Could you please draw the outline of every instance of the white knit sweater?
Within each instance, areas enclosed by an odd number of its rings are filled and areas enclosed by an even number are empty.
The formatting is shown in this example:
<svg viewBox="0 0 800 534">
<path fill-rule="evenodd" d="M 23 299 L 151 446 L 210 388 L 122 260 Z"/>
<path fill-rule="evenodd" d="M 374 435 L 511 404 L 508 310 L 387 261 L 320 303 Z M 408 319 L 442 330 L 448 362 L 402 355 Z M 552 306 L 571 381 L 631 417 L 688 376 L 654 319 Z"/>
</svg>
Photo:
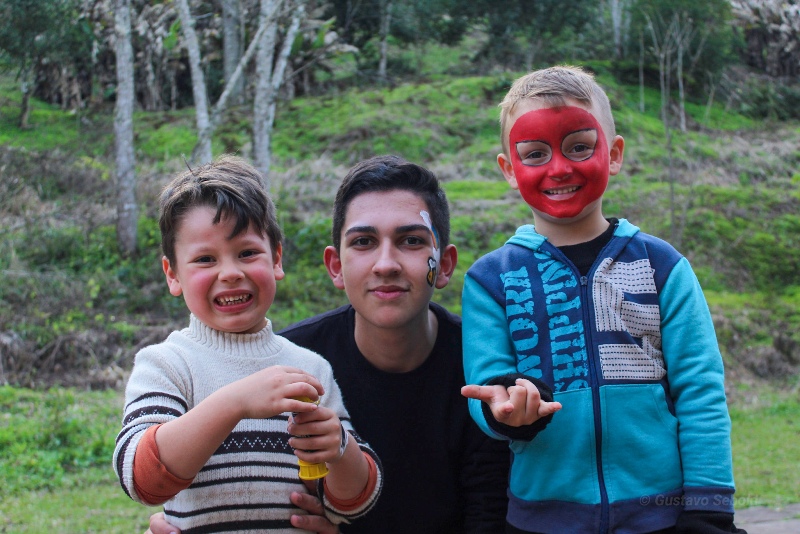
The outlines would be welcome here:
<svg viewBox="0 0 800 534">
<path fill-rule="evenodd" d="M 123 488 L 132 499 L 142 502 L 133 486 L 133 461 L 138 443 L 147 428 L 179 417 L 219 388 L 267 367 L 281 365 L 297 367 L 316 377 L 325 389 L 321 404 L 334 410 L 347 430 L 353 430 L 340 391 L 327 361 L 320 356 L 273 333 L 271 322 L 256 334 L 230 334 L 211 329 L 192 315 L 188 328 L 174 332 L 162 343 L 143 348 L 137 355 L 127 387 L 122 431 L 118 434 L 113 463 Z M 288 443 L 288 413 L 267 419 L 243 419 L 208 461 L 189 487 L 165 504 L 166 519 L 186 534 L 194 532 L 242 532 L 247 531 L 300 532 L 290 526 L 289 519 L 292 514 L 305 513 L 292 505 L 289 498 L 292 491 L 307 492 L 298 475 L 297 459 Z M 378 483 L 369 499 L 356 510 L 345 512 L 336 509 L 325 498 L 326 516 L 335 523 L 347 522 L 369 512 L 380 492 L 382 472 L 378 468 Z M 380 464 L 369 446 L 359 440 L 359 445 Z M 317 489 L 323 494 L 321 480 Z"/>
</svg>

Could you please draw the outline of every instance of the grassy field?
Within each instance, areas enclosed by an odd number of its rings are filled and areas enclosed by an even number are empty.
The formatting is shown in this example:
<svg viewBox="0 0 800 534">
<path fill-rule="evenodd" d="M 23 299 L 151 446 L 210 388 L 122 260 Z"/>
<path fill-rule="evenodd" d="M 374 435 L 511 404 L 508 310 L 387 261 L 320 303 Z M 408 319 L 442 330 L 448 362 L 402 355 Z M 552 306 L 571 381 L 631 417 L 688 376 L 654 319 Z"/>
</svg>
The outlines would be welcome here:
<svg viewBox="0 0 800 534">
<path fill-rule="evenodd" d="M 753 506 L 779 507 L 800 500 L 800 397 L 795 393 L 793 397 L 778 397 L 766 394 L 753 405 L 745 406 L 733 406 L 731 410 L 734 471 L 737 488 L 735 505 L 738 509 Z"/>
<path fill-rule="evenodd" d="M 3 414 L 0 420 L 0 490 L 0 533 L 118 533 L 145 532 L 149 515 L 159 508 L 147 508 L 131 501 L 122 491 L 110 465 L 123 397 L 118 391 L 84 392 L 62 389 L 41 392 L 3 386 L 0 390 L 0 408 Z M 731 406 L 734 464 L 737 487 L 736 509 L 758 506 L 778 507 L 797 501 L 800 494 L 800 400 L 796 391 L 792 394 L 758 394 L 751 391 L 747 399 Z M 17 450 L 28 450 L 29 454 L 17 454 Z"/>
</svg>

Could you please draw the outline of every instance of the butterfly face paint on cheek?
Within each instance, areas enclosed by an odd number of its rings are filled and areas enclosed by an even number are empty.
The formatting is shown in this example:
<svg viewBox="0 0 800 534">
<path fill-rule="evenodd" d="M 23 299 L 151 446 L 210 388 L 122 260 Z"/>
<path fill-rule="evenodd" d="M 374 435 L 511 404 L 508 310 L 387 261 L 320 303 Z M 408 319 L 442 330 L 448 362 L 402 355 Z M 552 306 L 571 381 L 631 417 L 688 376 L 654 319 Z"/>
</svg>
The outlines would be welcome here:
<svg viewBox="0 0 800 534">
<path fill-rule="evenodd" d="M 432 287 L 434 286 L 436 278 L 438 264 L 441 258 L 441 252 L 439 246 L 439 239 L 438 234 L 433 226 L 429 213 L 425 211 L 421 211 L 420 214 L 429 230 L 430 228 L 432 243 L 432 256 L 428 258 L 428 272 L 426 278 L 428 285 Z"/>
<path fill-rule="evenodd" d="M 534 209 L 555 218 L 570 218 L 579 215 L 586 207 L 600 198 L 606 190 L 609 174 L 609 151 L 602 127 L 590 112 L 575 106 L 538 109 L 525 113 L 516 120 L 509 134 L 512 167 L 521 196 Z"/>
</svg>

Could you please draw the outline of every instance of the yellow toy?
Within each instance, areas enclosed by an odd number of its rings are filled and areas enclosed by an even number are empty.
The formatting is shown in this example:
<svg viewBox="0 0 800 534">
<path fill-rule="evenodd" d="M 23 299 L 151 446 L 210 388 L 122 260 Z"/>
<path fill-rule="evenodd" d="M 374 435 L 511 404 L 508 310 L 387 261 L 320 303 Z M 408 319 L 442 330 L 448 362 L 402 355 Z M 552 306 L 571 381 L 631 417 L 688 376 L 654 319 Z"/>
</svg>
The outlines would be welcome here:
<svg viewBox="0 0 800 534">
<path fill-rule="evenodd" d="M 298 458 L 299 472 L 299 478 L 302 480 L 316 480 L 325 477 L 329 472 L 329 471 L 325 463 L 309 463 Z M 318 405 L 320 401 L 319 399 L 315 402 L 308 397 L 295 397 L 295 399 L 305 402 L 310 402 Z"/>
</svg>

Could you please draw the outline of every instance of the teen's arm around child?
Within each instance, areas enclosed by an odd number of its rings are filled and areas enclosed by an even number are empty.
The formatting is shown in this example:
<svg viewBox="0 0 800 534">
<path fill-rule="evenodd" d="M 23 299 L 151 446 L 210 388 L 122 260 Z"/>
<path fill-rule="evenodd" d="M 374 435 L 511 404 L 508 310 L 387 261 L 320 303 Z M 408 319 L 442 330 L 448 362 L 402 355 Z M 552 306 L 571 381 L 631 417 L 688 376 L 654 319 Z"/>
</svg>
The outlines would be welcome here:
<svg viewBox="0 0 800 534">
<path fill-rule="evenodd" d="M 463 300 L 465 374 L 471 414 L 485 433 L 508 442 L 514 456 L 509 482 L 508 533 L 582 532 L 740 532 L 733 524 L 733 481 L 729 419 L 725 397 L 722 363 L 708 307 L 688 261 L 666 242 L 646 234 L 624 219 L 605 219 L 601 204 L 609 179 L 621 170 L 624 141 L 616 134 L 608 98 L 591 76 L 578 68 L 556 67 L 530 73 L 515 82 L 500 107 L 503 150 L 497 160 L 504 177 L 532 210 L 534 224 L 521 226 L 505 245 L 481 258 L 466 273 Z"/>
</svg>

